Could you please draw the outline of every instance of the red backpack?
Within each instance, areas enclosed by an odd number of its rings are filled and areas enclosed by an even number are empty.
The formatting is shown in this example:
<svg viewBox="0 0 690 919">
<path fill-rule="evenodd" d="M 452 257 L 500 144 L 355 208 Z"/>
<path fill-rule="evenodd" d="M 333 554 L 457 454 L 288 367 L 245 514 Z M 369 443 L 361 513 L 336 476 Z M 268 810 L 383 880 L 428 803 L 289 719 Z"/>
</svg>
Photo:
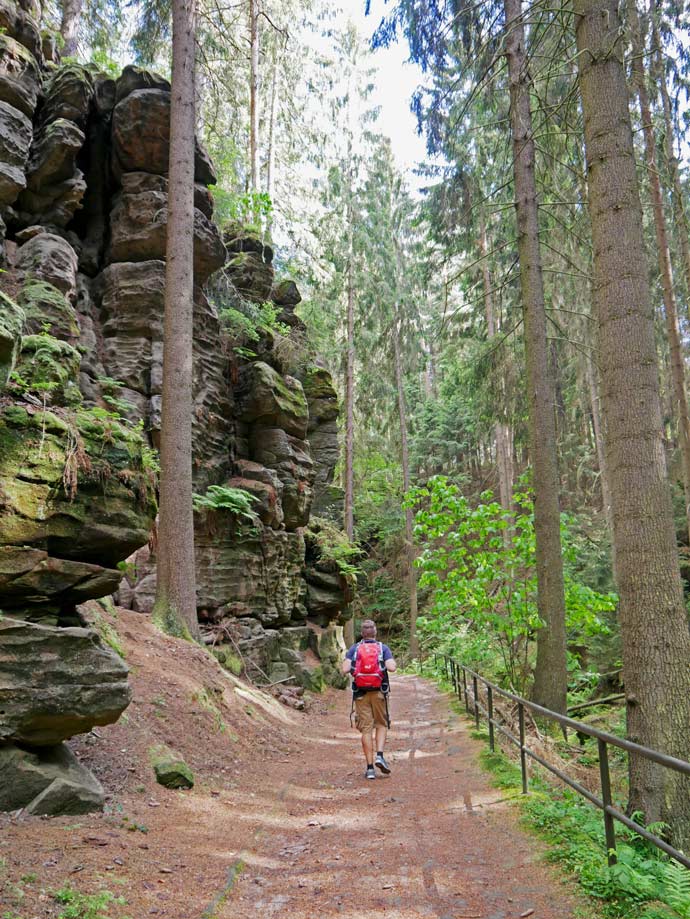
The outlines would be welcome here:
<svg viewBox="0 0 690 919">
<path fill-rule="evenodd" d="M 371 690 L 381 690 L 383 682 L 383 648 L 381 642 L 362 642 L 358 644 L 355 656 L 355 666 L 353 676 L 354 687 L 358 689 Z"/>
</svg>

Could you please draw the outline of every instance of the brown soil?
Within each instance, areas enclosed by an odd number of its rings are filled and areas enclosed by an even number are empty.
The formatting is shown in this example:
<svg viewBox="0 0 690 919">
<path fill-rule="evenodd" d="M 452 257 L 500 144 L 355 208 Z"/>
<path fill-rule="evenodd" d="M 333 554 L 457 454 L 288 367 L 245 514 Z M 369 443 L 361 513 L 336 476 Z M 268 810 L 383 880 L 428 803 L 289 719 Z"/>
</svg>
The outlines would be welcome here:
<svg viewBox="0 0 690 919">
<path fill-rule="evenodd" d="M 106 814 L 67 818 L 0 817 L 0 916 L 22 919 L 57 917 L 63 909 L 51 895 L 65 885 L 90 894 L 105 889 L 126 899 L 126 905 L 111 905 L 108 916 L 136 919 L 241 919 L 288 916 L 292 919 L 358 919 L 432 917 L 436 919 L 573 919 L 584 906 L 553 869 L 543 864 L 541 844 L 518 827 L 516 814 L 476 764 L 481 744 L 470 737 L 465 721 L 451 712 L 447 699 L 426 681 L 410 676 L 393 677 L 392 729 L 387 752 L 394 773 L 365 782 L 358 736 L 348 727 L 349 695 L 332 691 L 312 702 L 309 713 L 297 713 L 231 679 L 203 649 L 159 635 L 145 617 L 121 610 L 116 621 L 132 671 L 135 700 L 121 722 L 80 738 L 73 746 L 110 792 Z M 197 783 L 192 791 L 169 791 L 157 785 L 148 762 L 147 748 L 163 741 L 182 753 L 195 772 Z"/>
</svg>

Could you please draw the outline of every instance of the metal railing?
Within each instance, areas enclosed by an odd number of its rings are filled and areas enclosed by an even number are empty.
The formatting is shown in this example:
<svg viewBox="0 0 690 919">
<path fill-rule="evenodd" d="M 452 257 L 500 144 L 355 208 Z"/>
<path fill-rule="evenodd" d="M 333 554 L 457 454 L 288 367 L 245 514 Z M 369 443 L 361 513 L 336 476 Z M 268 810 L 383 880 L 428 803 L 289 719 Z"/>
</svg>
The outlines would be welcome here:
<svg viewBox="0 0 690 919">
<path fill-rule="evenodd" d="M 674 771 L 690 776 L 690 763 L 618 737 L 545 708 L 504 689 L 447 655 L 433 655 L 443 659 L 446 675 L 460 701 L 464 700 L 467 713 L 473 715 L 476 727 L 480 727 L 480 715 L 484 715 L 488 723 L 490 750 L 495 751 L 496 730 L 519 749 L 523 794 L 528 794 L 528 781 L 527 762 L 530 757 L 603 812 L 606 843 L 610 866 L 616 863 L 616 843 L 615 820 L 619 822 L 663 851 L 690 870 L 690 858 L 657 835 L 634 821 L 613 804 L 608 749 L 610 745 L 644 757 Z M 525 710 L 597 740 L 601 790 L 600 798 L 526 745 Z M 494 717 L 494 696 L 506 698 L 517 705 L 519 732 L 518 738 Z M 479 699 L 479 684 L 486 689 L 486 707 Z"/>
</svg>

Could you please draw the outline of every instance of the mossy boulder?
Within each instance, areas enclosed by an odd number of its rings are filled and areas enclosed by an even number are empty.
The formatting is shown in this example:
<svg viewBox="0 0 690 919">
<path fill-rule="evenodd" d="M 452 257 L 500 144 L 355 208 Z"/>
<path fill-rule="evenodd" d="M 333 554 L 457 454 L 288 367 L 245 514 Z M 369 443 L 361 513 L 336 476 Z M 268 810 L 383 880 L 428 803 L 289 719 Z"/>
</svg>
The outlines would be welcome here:
<svg viewBox="0 0 690 919">
<path fill-rule="evenodd" d="M 152 475 L 145 467 L 143 440 L 138 432 L 127 428 L 101 410 L 67 410 L 43 411 L 32 405 L 15 404 L 4 407 L 0 412 L 0 545 L 38 548 L 57 558 L 82 561 L 111 568 L 147 542 L 156 511 Z"/>
<path fill-rule="evenodd" d="M 164 745 L 157 745 L 149 749 L 149 758 L 155 774 L 157 782 L 163 786 L 170 789 L 192 788 L 195 782 L 194 774 L 181 755 Z"/>
<path fill-rule="evenodd" d="M 38 396 L 46 406 L 64 406 L 75 407 L 81 404 L 82 397 L 78 382 L 81 359 L 79 351 L 67 342 L 59 340 L 46 332 L 23 336 L 19 357 L 16 364 L 17 388 Z"/>
<path fill-rule="evenodd" d="M 55 628 L 6 617 L 0 620 L 0 742 L 11 742 L 37 747 L 56 744 L 73 736 L 116 721 L 129 704 L 131 695 L 126 664 L 114 651 L 102 644 L 96 631 L 85 628 Z"/>
<path fill-rule="evenodd" d="M 28 280 L 21 289 L 18 300 L 25 314 L 24 334 L 36 334 L 46 330 L 50 335 L 67 342 L 77 342 L 80 332 L 75 309 L 60 290 L 49 282 L 37 280 Z"/>
<path fill-rule="evenodd" d="M 279 428 L 296 438 L 305 439 L 309 418 L 309 413 L 307 403 L 302 386 L 294 377 L 282 376 L 271 366 L 261 361 L 257 361 L 250 364 L 243 370 L 237 391 L 240 414 L 242 421 L 257 423 L 268 428 Z"/>
<path fill-rule="evenodd" d="M 322 665 L 311 666 L 306 663 L 300 664 L 292 664 L 290 667 L 292 675 L 295 677 L 297 683 L 305 689 L 315 692 L 321 692 L 327 687 Z"/>
</svg>

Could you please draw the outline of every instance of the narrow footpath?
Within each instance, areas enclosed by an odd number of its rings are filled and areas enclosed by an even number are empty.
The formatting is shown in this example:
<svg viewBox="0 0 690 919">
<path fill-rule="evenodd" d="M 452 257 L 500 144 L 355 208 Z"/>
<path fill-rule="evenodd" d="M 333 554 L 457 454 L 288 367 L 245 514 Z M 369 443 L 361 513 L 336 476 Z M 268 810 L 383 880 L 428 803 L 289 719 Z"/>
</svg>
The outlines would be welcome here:
<svg viewBox="0 0 690 919">
<path fill-rule="evenodd" d="M 358 919 L 432 917 L 436 919 L 574 919 L 587 914 L 578 898 L 540 857 L 543 852 L 539 842 L 519 828 L 516 813 L 499 790 L 493 789 L 476 762 L 481 744 L 470 737 L 468 724 L 450 710 L 447 699 L 429 684 L 411 675 L 394 678 L 392 705 L 393 728 L 386 753 L 393 768 L 391 776 L 365 782 L 359 739 L 348 727 L 349 698 L 344 695 L 328 713 L 313 717 L 310 735 L 304 738 L 299 762 L 271 765 L 271 775 L 257 775 L 256 787 L 232 819 L 253 824 L 251 841 L 229 867 L 228 886 L 208 903 L 207 916 L 216 919 L 249 919 L 256 916 L 298 919 Z"/>
</svg>

